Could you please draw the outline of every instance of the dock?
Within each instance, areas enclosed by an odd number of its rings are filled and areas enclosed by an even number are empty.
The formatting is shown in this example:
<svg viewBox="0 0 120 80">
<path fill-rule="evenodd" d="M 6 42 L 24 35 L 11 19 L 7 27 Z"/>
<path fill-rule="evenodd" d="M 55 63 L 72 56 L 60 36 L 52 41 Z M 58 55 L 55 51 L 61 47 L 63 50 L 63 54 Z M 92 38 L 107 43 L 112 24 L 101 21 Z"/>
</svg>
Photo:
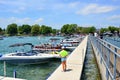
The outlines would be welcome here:
<svg viewBox="0 0 120 80">
<path fill-rule="evenodd" d="M 24 79 L 16 78 L 8 77 L 0 76 L 0 80 L 26 80 Z"/>
<path fill-rule="evenodd" d="M 85 56 L 86 52 L 87 44 L 88 36 L 86 36 L 79 45 L 80 46 L 76 47 L 76 49 L 68 56 L 67 61 L 67 69 L 64 73 L 62 70 L 62 65 L 61 65 L 49 76 L 47 80 L 80 80 L 81 76 L 84 63 Z"/>
</svg>

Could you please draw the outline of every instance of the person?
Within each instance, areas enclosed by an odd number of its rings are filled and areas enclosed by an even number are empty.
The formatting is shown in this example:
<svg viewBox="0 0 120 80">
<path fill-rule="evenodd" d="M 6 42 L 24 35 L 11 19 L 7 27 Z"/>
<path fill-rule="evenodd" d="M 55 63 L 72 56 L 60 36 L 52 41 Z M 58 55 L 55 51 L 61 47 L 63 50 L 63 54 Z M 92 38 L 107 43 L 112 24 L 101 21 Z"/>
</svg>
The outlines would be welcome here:
<svg viewBox="0 0 120 80">
<path fill-rule="evenodd" d="M 65 47 L 62 47 L 62 49 L 59 53 L 59 54 L 61 58 L 61 62 L 63 71 L 66 71 L 67 65 L 66 66 L 66 61 L 68 54 L 68 53 L 65 49 Z"/>
</svg>

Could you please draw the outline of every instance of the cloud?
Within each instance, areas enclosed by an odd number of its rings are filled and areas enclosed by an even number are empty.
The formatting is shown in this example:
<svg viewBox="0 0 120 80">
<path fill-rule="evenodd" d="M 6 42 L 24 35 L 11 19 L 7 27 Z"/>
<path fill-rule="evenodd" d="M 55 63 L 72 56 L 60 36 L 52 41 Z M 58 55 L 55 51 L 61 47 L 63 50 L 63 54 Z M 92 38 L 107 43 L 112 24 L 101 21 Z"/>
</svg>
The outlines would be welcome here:
<svg viewBox="0 0 120 80">
<path fill-rule="evenodd" d="M 97 4 L 90 4 L 84 7 L 80 10 L 75 13 L 85 15 L 91 14 L 94 14 L 105 13 L 115 10 L 116 8 L 112 6 L 101 6 Z"/>
<path fill-rule="evenodd" d="M 67 5 L 71 8 L 75 8 L 79 6 L 80 4 L 80 2 L 72 2 Z"/>
<path fill-rule="evenodd" d="M 35 21 L 36 24 L 43 22 L 43 18 L 40 18 L 36 20 Z"/>
<path fill-rule="evenodd" d="M 109 16 L 108 20 L 113 21 L 120 21 L 120 15 L 114 15 L 110 17 Z"/>
<path fill-rule="evenodd" d="M 0 27 L 4 28 L 8 27 L 6 26 L 12 23 L 16 23 L 18 25 L 27 24 L 31 25 L 36 24 L 40 24 L 43 20 L 43 18 L 34 19 L 34 20 L 30 18 L 26 17 L 27 18 L 21 18 L 12 17 L 8 18 L 0 18 Z"/>
</svg>

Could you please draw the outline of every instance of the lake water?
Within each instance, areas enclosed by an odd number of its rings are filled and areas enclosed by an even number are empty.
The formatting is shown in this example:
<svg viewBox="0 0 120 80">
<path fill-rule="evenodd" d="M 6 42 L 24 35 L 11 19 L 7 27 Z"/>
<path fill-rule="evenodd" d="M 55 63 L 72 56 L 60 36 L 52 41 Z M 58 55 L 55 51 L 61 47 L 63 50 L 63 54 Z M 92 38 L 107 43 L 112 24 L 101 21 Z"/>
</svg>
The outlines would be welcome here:
<svg viewBox="0 0 120 80">
<path fill-rule="evenodd" d="M 6 73 L 7 77 L 13 77 L 13 71 L 16 70 L 17 76 L 17 78 L 21 78 L 29 80 L 44 80 L 59 66 L 60 62 L 60 60 L 57 60 L 44 64 L 28 65 L 16 65 L 6 64 Z M 8 46 L 16 43 L 33 43 L 31 44 L 36 45 L 40 43 L 47 43 L 48 41 L 51 37 L 37 37 L 39 36 L 31 37 L 27 37 L 19 38 L 15 36 L 13 37 L 7 37 L 3 39 L 5 40 L 0 40 L 0 54 L 6 54 L 10 52 L 16 51 L 17 50 L 21 50 L 28 51 L 32 48 L 30 46 L 20 47 L 12 48 L 11 46 L 11 48 Z M 3 76 L 4 75 L 3 66 L 3 62 L 0 62 L 0 76 Z M 63 37 L 57 37 L 61 39 Z"/>
<path fill-rule="evenodd" d="M 81 80 L 101 80 L 100 74 L 96 61 L 92 47 L 89 40 L 88 39 L 88 44 L 86 54 L 85 61 L 82 74 Z"/>
<path fill-rule="evenodd" d="M 118 47 L 120 47 L 120 38 L 118 37 L 105 37 L 104 40 Z"/>
</svg>

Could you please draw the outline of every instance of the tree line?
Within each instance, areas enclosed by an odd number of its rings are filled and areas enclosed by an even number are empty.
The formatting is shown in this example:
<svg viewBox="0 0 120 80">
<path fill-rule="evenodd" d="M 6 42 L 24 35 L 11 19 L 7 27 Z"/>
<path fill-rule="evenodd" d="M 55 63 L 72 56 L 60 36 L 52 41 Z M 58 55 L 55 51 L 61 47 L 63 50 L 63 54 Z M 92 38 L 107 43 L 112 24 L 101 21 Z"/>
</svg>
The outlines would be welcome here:
<svg viewBox="0 0 120 80">
<path fill-rule="evenodd" d="M 55 35 L 59 33 L 65 34 L 65 35 L 80 34 L 80 33 L 83 34 L 93 33 L 97 31 L 97 30 L 94 26 L 86 27 L 79 26 L 76 24 L 66 24 L 61 27 L 61 29 L 53 29 L 52 27 L 44 25 L 41 25 L 41 26 L 37 24 L 31 25 L 33 26 L 26 24 L 22 24 L 24 25 L 19 26 L 15 23 L 11 23 L 13 24 L 9 24 L 6 29 L 4 29 L 0 28 L 0 35 L 5 35 L 7 34 L 8 36 L 21 35 L 34 35 L 32 36 L 37 35 Z M 116 31 L 119 31 L 119 28 L 112 26 L 107 27 L 109 28 L 102 28 L 98 31 L 101 33 L 105 33 L 103 32 L 109 31 L 113 33 Z"/>
</svg>

